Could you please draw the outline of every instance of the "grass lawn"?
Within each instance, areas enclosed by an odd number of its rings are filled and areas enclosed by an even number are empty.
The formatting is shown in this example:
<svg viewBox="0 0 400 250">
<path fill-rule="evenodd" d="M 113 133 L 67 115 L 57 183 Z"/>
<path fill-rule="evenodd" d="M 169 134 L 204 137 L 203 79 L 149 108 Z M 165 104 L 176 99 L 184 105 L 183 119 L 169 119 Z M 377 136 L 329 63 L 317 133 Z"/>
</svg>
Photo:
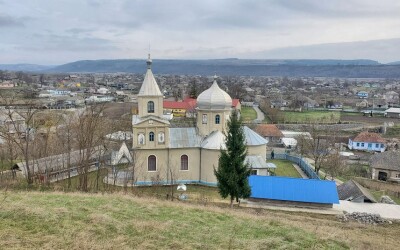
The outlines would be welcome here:
<svg viewBox="0 0 400 250">
<path fill-rule="evenodd" d="M 268 162 L 274 163 L 277 167 L 275 171 L 276 176 L 283 176 L 292 177 L 301 178 L 301 176 L 298 172 L 293 166 L 293 164 L 291 161 L 287 160 L 278 160 L 274 159 L 276 160 L 268 160 Z"/>
<path fill-rule="evenodd" d="M 378 191 L 370 189 L 368 189 L 370 192 L 379 203 L 380 199 L 383 195 L 387 195 L 388 196 L 395 202 L 399 205 L 400 205 L 400 198 L 398 198 L 394 196 L 389 195 L 384 191 Z"/>
<path fill-rule="evenodd" d="M 5 162 L 1 163 L 0 161 L 0 171 L 6 170 L 10 170 L 11 166 L 12 165 L 8 162 Z"/>
<path fill-rule="evenodd" d="M 171 195 L 172 192 L 174 192 L 174 197 L 179 196 L 179 192 L 176 191 L 177 185 L 172 186 L 159 185 L 161 186 L 149 186 L 127 187 L 121 187 L 107 184 L 103 183 L 103 179 L 107 174 L 107 169 L 101 169 L 98 175 L 97 171 L 89 173 L 88 178 L 88 182 L 89 192 L 115 192 L 124 191 L 143 197 L 148 197 L 165 198 Z M 220 196 L 216 187 L 212 187 L 199 185 L 187 185 L 187 192 L 184 193 L 188 196 L 188 200 L 201 203 L 208 202 L 229 202 L 228 199 L 222 199 Z M 71 191 L 75 191 L 79 190 L 79 177 L 77 176 L 71 178 L 71 186 L 68 190 L 68 180 L 64 180 L 56 182 L 51 184 L 50 190 Z M 99 176 L 98 186 L 97 184 L 97 176 Z"/>
<path fill-rule="evenodd" d="M 252 121 L 256 119 L 257 118 L 257 114 L 253 107 L 242 107 L 241 110 L 241 116 L 244 122 L 245 121 Z"/>
<path fill-rule="evenodd" d="M 399 224 L 384 226 L 365 226 L 354 223 L 345 224 L 338 222 L 334 216 L 292 214 L 275 211 L 268 211 L 249 209 L 234 209 L 198 206 L 180 202 L 170 202 L 119 194 L 100 195 L 76 193 L 20 192 L 8 192 L 5 197 L 2 191 L 0 207 L 0 244 L 2 249 L 234 249 L 269 249 L 273 248 L 288 249 L 347 249 L 351 247 L 364 248 L 376 248 L 385 242 L 387 246 L 393 246 L 397 241 L 397 233 L 400 228 Z M 370 237 L 375 234 L 384 235 L 385 237 Z"/>
<path fill-rule="evenodd" d="M 299 112 L 289 111 L 285 111 L 284 114 L 284 120 L 285 122 L 294 123 L 312 123 L 316 122 L 323 123 L 335 123 L 339 121 L 340 119 L 340 112 L 334 111 L 307 111 Z"/>
</svg>

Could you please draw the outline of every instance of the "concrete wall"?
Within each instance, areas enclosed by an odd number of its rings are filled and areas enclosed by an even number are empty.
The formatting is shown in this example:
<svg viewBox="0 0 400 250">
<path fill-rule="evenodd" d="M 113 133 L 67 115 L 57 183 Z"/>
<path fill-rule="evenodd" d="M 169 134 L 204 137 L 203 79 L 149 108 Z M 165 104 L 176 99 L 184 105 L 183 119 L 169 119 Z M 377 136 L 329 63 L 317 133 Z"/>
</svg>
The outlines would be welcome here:
<svg viewBox="0 0 400 250">
<path fill-rule="evenodd" d="M 169 183 L 171 176 L 176 181 L 198 182 L 200 173 L 200 148 L 187 148 L 183 149 L 150 149 L 146 150 L 142 149 L 133 154 L 136 162 L 135 166 L 136 180 L 138 183 L 149 184 L 155 183 L 159 181 L 164 184 Z M 148 157 L 155 154 L 157 167 L 156 171 L 148 171 Z M 188 156 L 188 170 L 181 170 L 181 156 L 185 154 Z"/>
<path fill-rule="evenodd" d="M 163 114 L 163 97 L 161 96 L 148 97 L 138 96 L 138 113 L 140 117 L 149 116 L 147 115 L 152 115 L 161 117 Z M 147 107 L 147 103 L 150 101 L 153 101 L 154 103 L 154 113 L 148 113 Z"/>
<path fill-rule="evenodd" d="M 363 142 L 356 142 L 349 140 L 349 144 L 348 144 L 350 149 L 357 150 L 369 151 L 384 152 L 386 148 L 386 146 L 387 145 L 383 144 L 384 146 L 385 147 L 381 148 L 382 143 L 375 143 Z M 371 144 L 371 147 L 369 147 L 369 144 Z M 358 147 L 357 144 L 357 143 L 358 143 Z"/>
<path fill-rule="evenodd" d="M 400 114 L 398 113 L 387 112 L 386 115 L 386 117 L 391 118 L 400 118 Z"/>
<path fill-rule="evenodd" d="M 266 160 L 266 145 L 259 145 L 255 146 L 248 146 L 248 155 L 260 155 L 264 160 L 265 162 Z"/>
<path fill-rule="evenodd" d="M 214 167 L 218 169 L 218 164 L 219 160 L 220 152 L 221 151 L 217 150 L 202 149 L 201 152 L 201 174 L 200 181 L 207 184 L 208 183 L 212 183 L 216 184 L 217 182 L 216 178 L 214 174 Z"/>
</svg>

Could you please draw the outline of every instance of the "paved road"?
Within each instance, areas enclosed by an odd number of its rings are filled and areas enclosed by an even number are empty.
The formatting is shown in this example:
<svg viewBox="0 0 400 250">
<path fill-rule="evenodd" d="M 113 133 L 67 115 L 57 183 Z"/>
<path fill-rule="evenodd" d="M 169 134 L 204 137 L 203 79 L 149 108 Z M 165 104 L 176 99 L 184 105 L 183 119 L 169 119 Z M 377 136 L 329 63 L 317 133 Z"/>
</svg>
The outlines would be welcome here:
<svg viewBox="0 0 400 250">
<path fill-rule="evenodd" d="M 381 217 L 389 219 L 393 219 L 400 220 L 400 205 L 387 204 L 379 203 L 359 203 L 347 201 L 340 200 L 340 204 L 334 204 L 333 209 L 345 211 L 349 213 L 354 212 L 363 212 L 375 214 L 380 214 Z"/>
<path fill-rule="evenodd" d="M 259 109 L 259 107 L 254 105 L 253 107 L 257 114 L 257 118 L 253 121 L 257 123 L 262 122 L 264 121 L 265 117 L 264 113 Z"/>
</svg>

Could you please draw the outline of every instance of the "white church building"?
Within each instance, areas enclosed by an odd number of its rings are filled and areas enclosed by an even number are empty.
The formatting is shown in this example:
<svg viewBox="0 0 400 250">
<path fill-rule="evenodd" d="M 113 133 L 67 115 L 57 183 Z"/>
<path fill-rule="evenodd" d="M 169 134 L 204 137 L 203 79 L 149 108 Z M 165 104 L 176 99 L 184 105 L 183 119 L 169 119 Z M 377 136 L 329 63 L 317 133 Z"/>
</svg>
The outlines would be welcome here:
<svg viewBox="0 0 400 250">
<path fill-rule="evenodd" d="M 132 138 L 133 142 L 131 152 L 134 164 L 132 185 L 144 185 L 176 183 L 195 183 L 207 185 L 216 185 L 217 181 L 213 171 L 218 165 L 220 150 L 226 148 L 224 132 L 232 110 L 232 99 L 226 92 L 219 87 L 215 76 L 211 87 L 200 94 L 197 99 L 196 127 L 171 127 L 169 121 L 163 117 L 163 96 L 152 72 L 152 62 L 149 55 L 147 62 L 147 71 L 138 95 L 138 114 L 132 116 Z M 244 130 L 248 152 L 247 161 L 253 170 L 251 174 L 268 175 L 268 167 L 266 163 L 266 140 L 245 125 Z"/>
</svg>

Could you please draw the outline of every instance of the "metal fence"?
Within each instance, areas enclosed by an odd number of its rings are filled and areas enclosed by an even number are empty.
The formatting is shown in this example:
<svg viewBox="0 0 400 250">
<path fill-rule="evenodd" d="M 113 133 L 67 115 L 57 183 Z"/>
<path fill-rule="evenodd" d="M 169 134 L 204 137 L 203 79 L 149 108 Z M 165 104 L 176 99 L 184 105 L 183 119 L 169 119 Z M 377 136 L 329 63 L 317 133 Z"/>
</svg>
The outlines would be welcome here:
<svg viewBox="0 0 400 250">
<path fill-rule="evenodd" d="M 297 164 L 307 176 L 311 179 L 320 179 L 318 175 L 315 173 L 314 168 L 314 167 L 310 165 L 307 161 L 303 160 L 301 157 L 287 154 L 286 153 L 284 154 L 275 154 L 274 157 L 276 159 L 283 159 L 288 160 L 292 162 Z"/>
</svg>

